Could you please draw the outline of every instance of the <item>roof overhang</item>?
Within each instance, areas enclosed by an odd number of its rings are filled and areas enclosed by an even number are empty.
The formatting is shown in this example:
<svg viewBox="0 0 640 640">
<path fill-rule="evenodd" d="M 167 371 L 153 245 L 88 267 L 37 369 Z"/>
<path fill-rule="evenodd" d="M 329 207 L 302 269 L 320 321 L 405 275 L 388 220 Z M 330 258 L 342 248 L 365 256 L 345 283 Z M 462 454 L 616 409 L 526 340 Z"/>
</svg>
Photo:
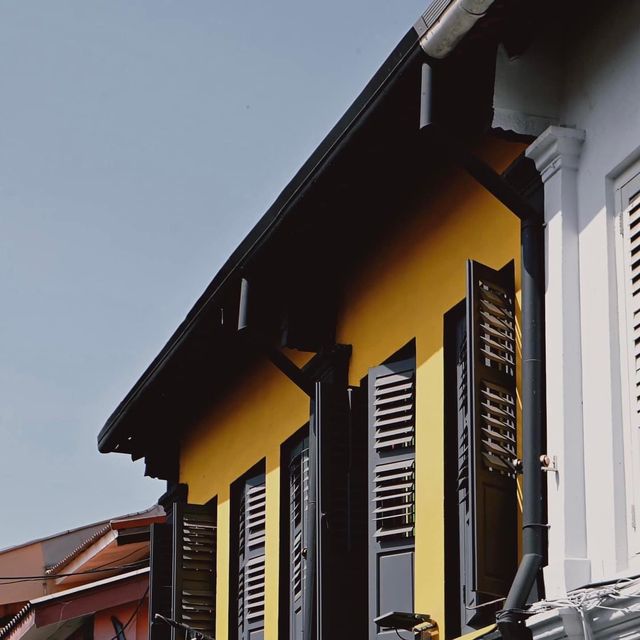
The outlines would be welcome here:
<svg viewBox="0 0 640 640">
<path fill-rule="evenodd" d="M 166 518 L 164 511 L 158 504 L 147 511 L 115 519 L 111 521 L 55 565 L 48 568 L 45 573 L 52 576 L 52 582 L 58 589 L 62 585 L 68 587 L 88 583 L 97 577 L 104 578 L 118 574 L 125 568 L 132 568 L 149 558 L 150 538 L 150 524 L 164 522 Z M 112 566 L 113 572 L 109 571 Z"/>
<path fill-rule="evenodd" d="M 40 640 L 60 638 L 66 638 L 97 612 L 140 600 L 145 597 L 149 583 L 149 568 L 145 568 L 97 581 L 90 584 L 65 590 L 33 600 L 6 626 L 0 630 L 1 640 Z"/>
<path fill-rule="evenodd" d="M 410 29 L 367 86 L 216 275 L 180 326 L 105 424 L 98 437 L 99 451 L 127 453 L 134 459 L 146 457 L 146 474 L 177 481 L 177 457 L 180 429 L 195 421 L 215 388 L 217 393 L 258 356 L 235 336 L 240 279 L 250 274 L 267 302 L 261 320 L 275 341 L 282 322 L 282 312 L 302 315 L 307 334 L 286 345 L 314 352 L 331 344 L 335 291 L 329 290 L 352 261 L 355 249 L 391 223 L 388 212 L 415 197 L 416 185 L 435 183 L 446 168 L 436 145 L 427 153 L 419 131 L 420 67 L 426 60 L 434 66 L 435 105 L 441 119 L 458 133 L 474 135 L 487 129 L 491 121 L 496 48 L 502 37 L 510 0 L 496 0 L 445 60 L 429 60 L 420 45 L 426 34 Z M 440 3 L 443 12 L 455 2 Z"/>
</svg>

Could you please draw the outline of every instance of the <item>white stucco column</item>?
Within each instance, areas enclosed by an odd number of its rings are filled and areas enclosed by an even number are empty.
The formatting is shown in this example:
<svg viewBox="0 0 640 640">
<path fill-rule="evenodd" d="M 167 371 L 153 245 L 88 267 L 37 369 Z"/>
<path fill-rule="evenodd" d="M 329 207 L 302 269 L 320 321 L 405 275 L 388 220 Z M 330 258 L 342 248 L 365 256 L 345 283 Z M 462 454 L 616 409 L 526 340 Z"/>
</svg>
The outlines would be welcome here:
<svg viewBox="0 0 640 640">
<path fill-rule="evenodd" d="M 545 571 L 545 583 L 548 597 L 558 596 L 573 588 L 589 581 L 591 573 L 587 554 L 582 386 L 580 301 L 580 271 L 578 230 L 577 170 L 585 134 L 582 130 L 552 126 L 537 138 L 526 151 L 526 155 L 534 161 L 544 183 L 546 264 L 545 319 L 546 323 L 547 425 L 547 454 L 557 457 L 558 473 L 548 473 L 549 564 Z"/>
</svg>

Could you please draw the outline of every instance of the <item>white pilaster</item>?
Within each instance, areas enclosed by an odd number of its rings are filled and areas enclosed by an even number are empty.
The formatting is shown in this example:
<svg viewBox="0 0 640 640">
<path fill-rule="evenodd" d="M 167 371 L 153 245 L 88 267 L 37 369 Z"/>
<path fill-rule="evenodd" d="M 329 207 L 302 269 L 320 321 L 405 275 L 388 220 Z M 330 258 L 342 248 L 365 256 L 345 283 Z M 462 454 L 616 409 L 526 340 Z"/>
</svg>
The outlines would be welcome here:
<svg viewBox="0 0 640 640">
<path fill-rule="evenodd" d="M 527 148 L 526 155 L 534 161 L 544 183 L 545 216 L 546 272 L 545 312 L 546 316 L 547 426 L 547 454 L 557 457 L 558 473 L 548 473 L 549 565 L 545 570 L 545 584 L 548 597 L 558 596 L 589 581 L 591 572 L 587 554 L 582 386 L 580 301 L 580 271 L 578 230 L 577 170 L 585 134 L 581 130 L 551 126 Z"/>
</svg>

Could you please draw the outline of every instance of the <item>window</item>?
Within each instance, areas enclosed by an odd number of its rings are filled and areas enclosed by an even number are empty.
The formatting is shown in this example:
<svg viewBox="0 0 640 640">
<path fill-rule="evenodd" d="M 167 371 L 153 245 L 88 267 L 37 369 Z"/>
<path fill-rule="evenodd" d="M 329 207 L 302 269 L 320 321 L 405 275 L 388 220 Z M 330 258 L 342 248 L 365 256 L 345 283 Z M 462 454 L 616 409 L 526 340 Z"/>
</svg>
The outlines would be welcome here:
<svg viewBox="0 0 640 640">
<path fill-rule="evenodd" d="M 616 186 L 616 208 L 619 221 L 618 257 L 618 285 L 620 305 L 620 346 L 622 370 L 622 384 L 626 482 L 627 492 L 626 496 L 628 556 L 634 559 L 640 552 L 640 522 L 638 522 L 638 488 L 640 484 L 640 283 L 640 173 L 624 176 Z"/>
<path fill-rule="evenodd" d="M 307 598 L 307 556 L 306 551 L 308 544 L 307 536 L 309 531 L 309 450 L 308 427 L 305 427 L 282 446 L 281 458 L 281 495 L 282 515 L 281 540 L 281 620 L 282 628 L 281 637 L 299 640 L 308 636 L 304 631 L 304 615 Z"/>
<path fill-rule="evenodd" d="M 151 524 L 151 568 L 149 602 L 150 639 L 155 640 L 176 639 L 176 631 L 165 624 L 154 620 L 156 613 L 183 623 L 196 630 L 211 636 L 215 636 L 216 570 L 216 548 L 217 538 L 216 515 L 216 500 L 206 505 L 198 505 L 175 502 L 165 524 Z"/>
<path fill-rule="evenodd" d="M 232 606 L 234 610 L 229 620 L 237 619 L 236 637 L 240 640 L 260 640 L 264 637 L 265 566 L 266 485 L 265 480 L 264 463 L 260 463 L 258 467 L 236 482 L 232 488 L 232 530 L 231 579 Z"/>
<path fill-rule="evenodd" d="M 369 502 L 369 638 L 396 637 L 395 632 L 379 630 L 373 621 L 378 616 L 389 611 L 403 611 L 410 612 L 414 610 L 414 574 L 415 468 L 415 359 L 410 359 L 383 365 L 370 370 L 368 378 Z"/>
<path fill-rule="evenodd" d="M 445 315 L 445 510 L 447 626 L 455 636 L 483 626 L 498 607 L 477 607 L 507 594 L 517 566 L 517 516 L 515 459 L 516 455 L 516 364 L 514 266 L 512 261 L 499 272 L 469 260 L 467 274 L 467 298 Z"/>
</svg>

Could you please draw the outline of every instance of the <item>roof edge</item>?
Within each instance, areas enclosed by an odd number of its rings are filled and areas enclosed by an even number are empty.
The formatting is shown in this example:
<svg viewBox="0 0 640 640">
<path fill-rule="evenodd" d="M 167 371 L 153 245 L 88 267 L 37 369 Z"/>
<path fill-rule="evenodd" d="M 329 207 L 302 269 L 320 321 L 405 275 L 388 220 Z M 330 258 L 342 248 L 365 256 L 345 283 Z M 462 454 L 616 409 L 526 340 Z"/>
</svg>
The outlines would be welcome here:
<svg viewBox="0 0 640 640">
<path fill-rule="evenodd" d="M 221 293 L 224 287 L 242 268 L 278 226 L 308 185 L 319 178 L 343 145 L 357 128 L 366 122 L 374 107 L 405 66 L 418 55 L 425 56 L 420 46 L 418 32 L 412 27 L 400 41 L 359 95 L 284 189 L 275 201 L 227 260 L 212 281 L 159 353 L 105 423 L 98 436 L 98 448 L 101 453 L 115 452 L 133 453 L 122 448 L 117 449 L 118 445 L 114 440 L 117 430 L 128 410 L 154 381 L 172 355 L 178 350 L 189 334 L 203 310 Z"/>
</svg>

